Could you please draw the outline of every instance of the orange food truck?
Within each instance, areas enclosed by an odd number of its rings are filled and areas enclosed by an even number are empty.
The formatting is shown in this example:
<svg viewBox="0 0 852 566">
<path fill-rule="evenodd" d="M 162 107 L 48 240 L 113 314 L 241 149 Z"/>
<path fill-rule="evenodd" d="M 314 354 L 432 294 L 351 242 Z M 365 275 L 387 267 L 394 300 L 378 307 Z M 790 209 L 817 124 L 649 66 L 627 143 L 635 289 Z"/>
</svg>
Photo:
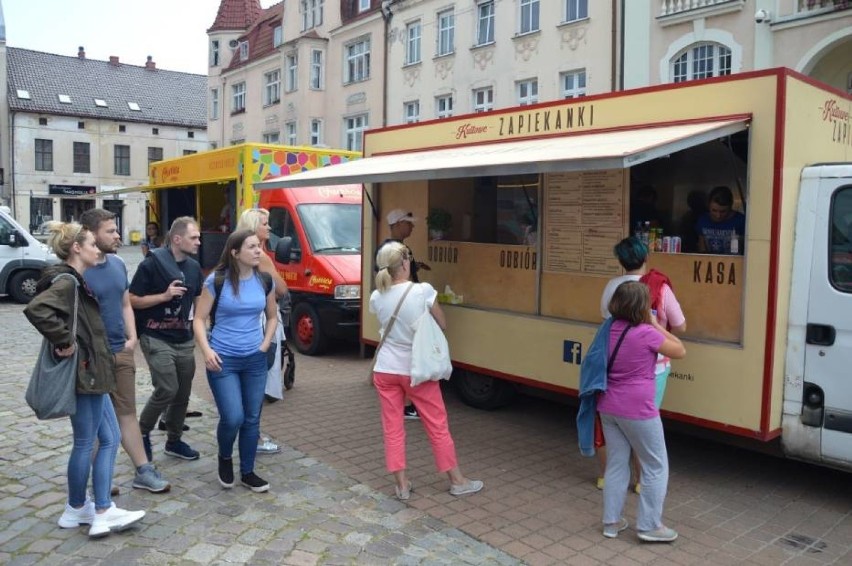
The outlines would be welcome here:
<svg viewBox="0 0 852 566">
<path fill-rule="evenodd" d="M 162 231 L 167 230 L 173 220 L 186 215 L 198 219 L 202 233 L 199 257 L 203 269 L 212 269 L 218 261 L 227 238 L 236 226 L 241 213 L 248 208 L 261 207 L 270 211 L 270 244 L 274 245 L 282 237 L 291 237 L 292 250 L 287 263 L 275 263 L 290 289 L 291 311 L 289 337 L 299 351 L 312 355 L 322 353 L 330 339 L 357 339 L 360 307 L 360 263 L 361 185 L 345 187 L 314 187 L 256 192 L 255 185 L 262 180 L 343 163 L 360 158 L 360 153 L 341 150 L 257 144 L 241 144 L 153 163 L 150 167 L 150 185 L 115 192 L 144 191 L 148 192 L 148 219 L 159 223 Z M 274 261 L 274 250 L 266 250 Z"/>
<path fill-rule="evenodd" d="M 438 289 L 446 311 L 455 382 L 463 400 L 488 409 L 509 402 L 518 384 L 576 395 L 581 359 L 602 319 L 600 300 L 606 282 L 624 273 L 613 254 L 613 245 L 634 232 L 653 246 L 649 264 L 668 275 L 687 319 L 685 359 L 674 361 L 661 413 L 668 419 L 764 443 L 779 439 L 787 456 L 852 470 L 852 281 L 852 102 L 848 96 L 787 69 L 774 69 L 719 78 L 554 102 L 368 131 L 363 160 L 265 182 L 272 187 L 360 182 L 382 212 L 401 207 L 419 218 L 443 218 L 443 239 L 433 241 L 419 225 L 407 243 L 432 269 L 420 276 Z M 743 218 L 744 233 L 709 251 L 697 237 L 697 227 L 706 219 L 709 193 L 722 186 Z M 363 225 L 364 258 L 372 258 L 388 227 L 365 215 Z M 378 343 L 378 325 L 374 317 L 363 316 L 361 331 L 364 343 Z M 371 261 L 363 261 L 362 286 L 372 288 Z"/>
</svg>

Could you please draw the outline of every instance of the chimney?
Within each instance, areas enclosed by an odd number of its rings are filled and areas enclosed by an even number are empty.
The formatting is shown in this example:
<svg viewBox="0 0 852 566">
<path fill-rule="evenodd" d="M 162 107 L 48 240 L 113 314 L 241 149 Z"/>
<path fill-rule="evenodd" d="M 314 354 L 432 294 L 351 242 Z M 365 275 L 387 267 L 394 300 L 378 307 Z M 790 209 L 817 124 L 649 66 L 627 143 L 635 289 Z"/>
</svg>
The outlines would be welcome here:
<svg viewBox="0 0 852 566">
<path fill-rule="evenodd" d="M 110 56 L 109 59 L 109 63 L 114 66 L 119 66 L 119 57 L 117 56 Z"/>
<path fill-rule="evenodd" d="M 145 68 L 151 70 L 156 70 L 156 63 L 153 61 L 152 56 L 148 55 L 147 60 L 145 64 Z"/>
<path fill-rule="evenodd" d="M 78 53 L 77 55 L 79 59 L 84 59 L 86 58 L 86 54 L 83 46 L 79 46 L 78 49 Z"/>
</svg>

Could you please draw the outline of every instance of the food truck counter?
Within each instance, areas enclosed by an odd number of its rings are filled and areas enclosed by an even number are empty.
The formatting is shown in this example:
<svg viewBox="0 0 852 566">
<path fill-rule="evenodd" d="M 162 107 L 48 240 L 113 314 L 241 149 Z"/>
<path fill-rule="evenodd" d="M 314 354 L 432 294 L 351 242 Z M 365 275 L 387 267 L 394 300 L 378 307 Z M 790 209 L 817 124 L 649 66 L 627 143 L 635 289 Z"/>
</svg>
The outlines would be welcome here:
<svg viewBox="0 0 852 566">
<path fill-rule="evenodd" d="M 417 254 L 431 267 L 431 271 L 421 271 L 421 278 L 435 286 L 442 304 L 541 315 L 596 324 L 600 321 L 600 298 L 604 287 L 610 279 L 623 273 L 616 263 L 602 262 L 595 265 L 596 273 L 539 270 L 539 254 L 534 246 L 513 246 L 451 241 L 430 241 L 425 254 Z M 740 343 L 742 335 L 744 276 L 744 257 L 740 256 L 696 254 L 653 253 L 649 257 L 649 267 L 659 270 L 670 278 L 676 296 L 687 318 L 687 330 L 683 337 L 705 341 Z"/>
</svg>

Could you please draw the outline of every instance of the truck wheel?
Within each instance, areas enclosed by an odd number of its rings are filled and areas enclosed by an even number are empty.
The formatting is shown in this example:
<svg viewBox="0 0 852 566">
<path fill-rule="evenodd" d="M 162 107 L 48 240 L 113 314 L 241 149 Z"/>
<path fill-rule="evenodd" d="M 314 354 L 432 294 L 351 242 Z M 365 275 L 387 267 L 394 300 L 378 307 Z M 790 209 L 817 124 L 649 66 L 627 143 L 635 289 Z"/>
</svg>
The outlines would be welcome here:
<svg viewBox="0 0 852 566">
<path fill-rule="evenodd" d="M 25 270 L 15 273 L 10 279 L 8 292 L 12 299 L 19 303 L 26 304 L 32 299 L 36 292 L 36 286 L 40 276 L 38 271 L 30 270 Z"/>
<path fill-rule="evenodd" d="M 308 355 L 318 355 L 324 352 L 327 340 L 323 333 L 320 325 L 320 321 L 315 309 L 307 303 L 301 302 L 295 306 L 291 315 L 291 337 L 298 351 L 303 354 Z"/>
<path fill-rule="evenodd" d="M 464 403 L 475 408 L 487 410 L 493 410 L 507 405 L 515 398 L 515 388 L 513 384 L 507 381 L 469 371 L 457 371 L 451 380 Z"/>
</svg>

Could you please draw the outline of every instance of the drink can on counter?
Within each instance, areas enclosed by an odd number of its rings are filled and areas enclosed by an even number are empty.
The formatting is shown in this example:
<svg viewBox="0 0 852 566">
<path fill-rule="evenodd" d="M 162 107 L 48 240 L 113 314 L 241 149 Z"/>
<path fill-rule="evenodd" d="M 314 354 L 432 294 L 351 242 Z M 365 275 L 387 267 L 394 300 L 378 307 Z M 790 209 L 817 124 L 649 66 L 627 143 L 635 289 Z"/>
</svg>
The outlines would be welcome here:
<svg viewBox="0 0 852 566">
<path fill-rule="evenodd" d="M 662 244 L 661 251 L 664 253 L 670 253 L 671 251 L 671 242 L 672 238 L 669 236 L 664 236 L 662 239 Z"/>
<path fill-rule="evenodd" d="M 670 253 L 681 253 L 681 238 L 677 236 L 672 236 L 670 242 Z"/>
</svg>

